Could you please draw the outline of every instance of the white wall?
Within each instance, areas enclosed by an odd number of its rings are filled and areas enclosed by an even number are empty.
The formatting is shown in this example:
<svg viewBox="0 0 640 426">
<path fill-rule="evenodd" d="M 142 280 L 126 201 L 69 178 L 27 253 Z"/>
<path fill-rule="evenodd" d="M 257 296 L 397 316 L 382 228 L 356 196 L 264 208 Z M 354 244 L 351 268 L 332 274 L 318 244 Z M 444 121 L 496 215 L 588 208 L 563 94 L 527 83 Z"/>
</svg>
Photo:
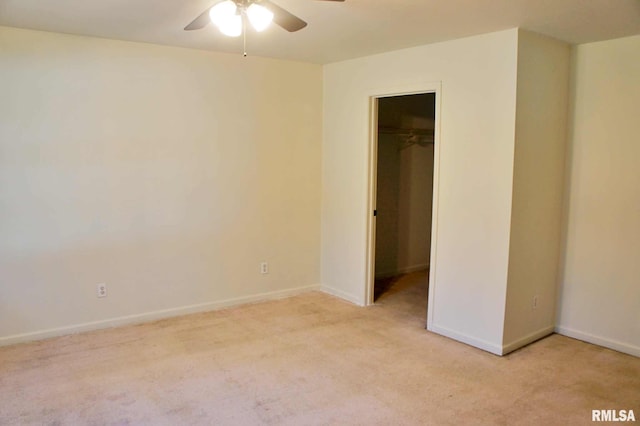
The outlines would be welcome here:
<svg viewBox="0 0 640 426">
<path fill-rule="evenodd" d="M 440 165 L 437 225 L 434 230 L 438 237 L 437 258 L 431 260 L 435 275 L 430 303 L 433 330 L 497 353 L 501 353 L 505 302 L 511 204 L 516 91 L 517 29 L 398 51 L 327 65 L 324 69 L 324 127 L 322 193 L 322 284 L 327 290 L 361 304 L 365 303 L 367 220 L 368 212 L 369 120 L 369 97 L 377 94 L 415 91 L 441 83 L 440 149 L 438 154 Z"/>
<path fill-rule="evenodd" d="M 428 268 L 430 251 L 431 217 L 433 189 L 433 159 L 434 145 L 423 146 L 415 144 L 403 149 L 400 153 L 399 200 L 398 235 L 399 245 L 397 271 L 402 272 L 408 272 Z"/>
<path fill-rule="evenodd" d="M 222 304 L 281 294 L 319 284 L 320 210 L 320 169 L 322 122 L 322 73 L 321 66 L 184 49 L 5 28 L 0 28 L 0 321 L 0 342 L 6 343 L 114 323 L 114 318 L 139 315 L 126 321 L 214 307 Z M 103 282 L 108 285 L 108 298 L 97 300 L 95 285 Z M 259 275 L 259 261 L 270 261 L 270 274 Z"/>
<path fill-rule="evenodd" d="M 572 128 L 570 140 L 566 250 L 560 300 L 558 332 L 640 356 L 640 166 L 640 121 L 637 114 L 640 109 L 640 36 L 582 45 L 575 48 L 573 61 Z"/>
<path fill-rule="evenodd" d="M 555 320 L 564 182 L 569 80 L 570 46 L 562 42 L 530 32 L 520 30 L 518 44 L 518 68 L 513 200 L 511 224 L 510 247 L 504 339 L 505 353 L 553 332 Z M 537 307 L 533 309 L 533 299 L 537 295 Z"/>
<path fill-rule="evenodd" d="M 514 118 L 516 91 L 517 29 L 332 64 L 325 67 L 324 142 L 321 154 L 322 70 L 315 65 L 6 28 L 0 30 L 0 344 L 58 333 L 202 309 L 309 288 L 320 282 L 320 159 L 322 155 L 322 282 L 327 290 L 364 304 L 367 199 L 369 95 L 417 90 L 441 82 L 440 152 L 439 239 L 433 324 L 442 333 L 493 351 L 532 323 L 507 307 L 507 329 L 501 330 L 506 297 L 527 309 L 532 287 L 505 289 L 511 222 Z M 638 290 L 640 239 L 637 159 L 639 126 L 632 118 L 640 99 L 638 80 L 640 36 L 579 46 L 574 51 L 572 132 L 570 137 L 567 228 L 558 324 L 558 332 L 640 355 L 640 301 Z M 110 296 L 99 301 L 95 296 L 95 284 L 106 281 Z M 270 261 L 270 275 L 258 275 L 258 262 Z M 523 154 L 516 145 L 516 170 Z"/>
</svg>

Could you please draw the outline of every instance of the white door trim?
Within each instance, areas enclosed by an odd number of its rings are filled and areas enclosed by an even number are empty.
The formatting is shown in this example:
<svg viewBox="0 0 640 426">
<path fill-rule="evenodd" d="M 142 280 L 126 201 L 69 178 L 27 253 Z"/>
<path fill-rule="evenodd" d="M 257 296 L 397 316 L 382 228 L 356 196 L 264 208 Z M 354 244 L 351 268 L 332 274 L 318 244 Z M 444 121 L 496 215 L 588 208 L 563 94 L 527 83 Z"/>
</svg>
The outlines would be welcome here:
<svg viewBox="0 0 640 426">
<path fill-rule="evenodd" d="M 375 272 L 375 243 L 376 221 L 373 212 L 376 206 L 378 134 L 377 130 L 378 112 L 378 99 L 388 97 L 428 93 L 435 93 L 436 97 L 435 114 L 434 161 L 432 221 L 428 304 L 427 313 L 427 329 L 431 330 L 435 311 L 434 300 L 437 282 L 436 277 L 437 262 L 438 220 L 440 184 L 440 170 L 441 144 L 440 131 L 442 88 L 442 82 L 419 82 L 411 85 L 371 89 L 367 93 L 369 108 L 369 136 L 367 188 L 366 235 L 366 265 L 365 282 L 363 286 L 363 299 L 366 305 L 373 305 Z"/>
</svg>

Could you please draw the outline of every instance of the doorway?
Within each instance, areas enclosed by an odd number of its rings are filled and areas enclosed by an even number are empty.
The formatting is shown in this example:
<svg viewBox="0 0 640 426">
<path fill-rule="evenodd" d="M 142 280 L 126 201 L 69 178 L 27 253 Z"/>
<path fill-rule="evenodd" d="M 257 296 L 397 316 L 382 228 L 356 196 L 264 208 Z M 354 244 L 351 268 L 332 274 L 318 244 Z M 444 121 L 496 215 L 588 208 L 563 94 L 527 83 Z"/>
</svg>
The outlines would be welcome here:
<svg viewBox="0 0 640 426">
<path fill-rule="evenodd" d="M 397 304 L 402 310 L 410 310 L 425 319 L 429 287 L 434 186 L 436 103 L 436 93 L 420 93 L 403 95 L 380 97 L 374 99 L 376 137 L 374 141 L 375 159 L 373 166 L 374 177 L 374 207 L 373 270 L 371 295 L 374 303 Z"/>
</svg>

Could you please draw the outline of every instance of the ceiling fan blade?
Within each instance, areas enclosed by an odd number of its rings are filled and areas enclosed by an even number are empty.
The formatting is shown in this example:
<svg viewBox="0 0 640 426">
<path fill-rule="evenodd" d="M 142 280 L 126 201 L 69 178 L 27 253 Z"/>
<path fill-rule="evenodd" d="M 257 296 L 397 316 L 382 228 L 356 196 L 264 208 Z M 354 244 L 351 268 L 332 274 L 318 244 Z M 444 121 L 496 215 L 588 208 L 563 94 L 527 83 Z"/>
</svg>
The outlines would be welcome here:
<svg viewBox="0 0 640 426">
<path fill-rule="evenodd" d="M 210 22 L 209 12 L 210 8 L 208 8 L 201 14 L 189 24 L 183 29 L 187 31 L 188 31 L 201 29 L 208 25 Z"/>
<path fill-rule="evenodd" d="M 273 22 L 280 26 L 284 29 L 290 32 L 294 32 L 302 29 L 307 26 L 306 22 L 277 5 L 268 0 L 262 0 L 260 3 L 268 8 L 274 15 Z"/>
<path fill-rule="evenodd" d="M 290 32 L 294 32 L 302 29 L 307 26 L 306 22 L 284 9 L 268 0 L 258 0 L 256 2 L 264 5 L 274 13 L 273 21 L 284 29 Z M 186 31 L 197 30 L 206 27 L 210 22 L 209 13 L 210 9 L 209 7 L 183 29 Z M 318 0 L 322 1 L 344 2 L 346 0 Z"/>
</svg>

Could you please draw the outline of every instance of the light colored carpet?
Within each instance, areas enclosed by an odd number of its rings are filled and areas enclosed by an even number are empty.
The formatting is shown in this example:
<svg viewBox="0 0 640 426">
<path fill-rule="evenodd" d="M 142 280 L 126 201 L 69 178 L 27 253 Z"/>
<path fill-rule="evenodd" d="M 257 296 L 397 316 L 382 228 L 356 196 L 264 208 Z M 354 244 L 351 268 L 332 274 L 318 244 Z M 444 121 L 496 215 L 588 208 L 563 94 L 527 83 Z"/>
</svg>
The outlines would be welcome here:
<svg viewBox="0 0 640 426">
<path fill-rule="evenodd" d="M 401 279 L 370 308 L 360 308 L 322 293 L 311 293 L 285 299 L 202 314 L 0 348 L 0 425 L 50 424 L 215 425 L 298 425 L 445 424 L 548 425 L 591 424 L 591 409 L 632 409 L 640 415 L 640 359 L 556 335 L 501 358 L 425 331 L 426 275 L 418 272 Z"/>
</svg>

